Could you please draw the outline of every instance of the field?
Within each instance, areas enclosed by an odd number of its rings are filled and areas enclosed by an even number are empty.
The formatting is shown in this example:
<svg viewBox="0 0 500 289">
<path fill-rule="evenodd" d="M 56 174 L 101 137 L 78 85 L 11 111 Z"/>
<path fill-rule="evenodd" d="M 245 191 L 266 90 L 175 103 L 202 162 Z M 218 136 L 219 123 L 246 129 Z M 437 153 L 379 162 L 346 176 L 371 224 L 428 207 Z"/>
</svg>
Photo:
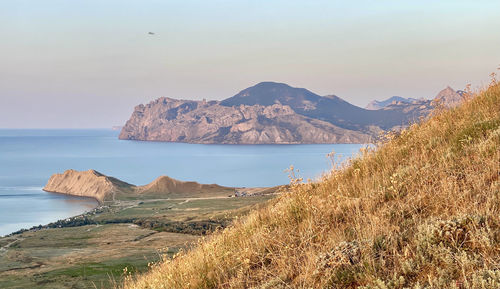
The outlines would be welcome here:
<svg viewBox="0 0 500 289">
<path fill-rule="evenodd" d="M 259 195 L 261 196 L 231 197 L 158 199 L 140 200 L 122 200 L 101 207 L 92 212 L 52 224 L 57 228 L 46 228 L 39 230 L 32 230 L 0 238 L 0 288 L 107 288 L 120 283 L 126 274 L 146 271 L 151 264 L 187 248 L 202 236 L 231 223 L 234 217 L 244 215 L 274 197 L 274 195 Z"/>
</svg>

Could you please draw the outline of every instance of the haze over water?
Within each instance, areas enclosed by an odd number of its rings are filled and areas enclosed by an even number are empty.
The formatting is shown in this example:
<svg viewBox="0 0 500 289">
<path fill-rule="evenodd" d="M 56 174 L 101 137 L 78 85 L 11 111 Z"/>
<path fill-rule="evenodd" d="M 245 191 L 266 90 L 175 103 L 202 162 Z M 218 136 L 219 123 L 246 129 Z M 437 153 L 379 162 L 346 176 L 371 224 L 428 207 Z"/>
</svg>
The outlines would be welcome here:
<svg viewBox="0 0 500 289">
<path fill-rule="evenodd" d="M 191 180 L 203 183 L 216 183 L 221 185 L 245 187 L 282 185 L 289 182 L 288 173 L 284 171 L 292 165 L 299 170 L 298 175 L 307 178 L 314 178 L 331 168 L 331 161 L 325 156 L 333 150 L 339 155 L 347 157 L 357 152 L 362 144 L 278 145 L 211 145 L 131 141 L 117 140 L 118 131 L 108 130 L 0 130 L 0 236 L 20 229 L 47 223 L 79 214 L 94 207 L 97 203 L 92 200 L 44 192 L 42 188 L 52 174 L 62 172 L 68 169 L 84 170 L 93 169 L 136 185 L 147 184 L 160 175 L 165 175 L 182 180 Z"/>
</svg>

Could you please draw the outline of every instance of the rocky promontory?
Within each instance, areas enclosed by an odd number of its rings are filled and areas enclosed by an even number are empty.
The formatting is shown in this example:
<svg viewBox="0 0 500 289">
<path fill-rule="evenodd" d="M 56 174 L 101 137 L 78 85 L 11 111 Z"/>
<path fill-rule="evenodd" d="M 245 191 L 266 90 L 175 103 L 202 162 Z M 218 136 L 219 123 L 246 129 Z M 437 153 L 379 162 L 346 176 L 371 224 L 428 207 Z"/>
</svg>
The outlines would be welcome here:
<svg viewBox="0 0 500 289">
<path fill-rule="evenodd" d="M 290 144 L 313 143 L 365 143 L 374 141 L 383 131 L 398 129 L 429 114 L 433 107 L 431 100 L 409 100 L 397 98 L 389 101 L 380 102 L 370 110 L 355 106 L 334 95 L 320 96 L 306 89 L 292 87 L 286 84 L 271 82 L 263 82 L 246 89 L 233 96 L 222 101 L 207 101 L 181 100 L 165 97 L 159 98 L 145 105 L 138 105 L 120 132 L 119 138 L 130 140 L 228 144 Z M 446 95 L 448 100 L 454 90 L 446 88 L 440 95 Z"/>
<path fill-rule="evenodd" d="M 215 184 L 202 184 L 191 181 L 182 181 L 171 178 L 167 176 L 161 176 L 152 182 L 148 184 L 141 186 L 130 184 L 113 177 L 107 176 L 94 170 L 80 171 L 72 170 L 68 170 L 61 174 L 55 174 L 51 176 L 43 190 L 49 192 L 67 194 L 77 196 L 94 198 L 101 203 L 108 201 L 131 199 L 163 198 L 188 197 L 207 197 L 226 196 L 234 194 L 236 188 L 222 186 Z"/>
<path fill-rule="evenodd" d="M 159 141 L 201 143 L 248 144 L 270 144 L 315 143 L 361 143 L 369 141 L 370 134 L 342 128 L 321 120 L 300 115 L 294 112 L 290 107 L 279 104 L 274 104 L 270 106 L 254 105 L 243 105 L 232 107 L 223 106 L 218 103 L 206 103 L 198 101 L 187 101 L 161 98 L 145 106 L 137 106 L 132 116 L 120 133 L 120 139 Z M 177 111 L 174 116 L 172 111 Z"/>
<path fill-rule="evenodd" d="M 135 186 L 119 180 L 115 178 L 104 175 L 94 170 L 80 171 L 72 170 L 70 169 L 61 174 L 55 174 L 51 176 L 43 190 L 48 192 L 52 192 L 73 195 L 77 196 L 94 198 L 100 202 L 111 199 L 113 199 L 116 193 L 130 192 L 134 190 Z"/>
</svg>

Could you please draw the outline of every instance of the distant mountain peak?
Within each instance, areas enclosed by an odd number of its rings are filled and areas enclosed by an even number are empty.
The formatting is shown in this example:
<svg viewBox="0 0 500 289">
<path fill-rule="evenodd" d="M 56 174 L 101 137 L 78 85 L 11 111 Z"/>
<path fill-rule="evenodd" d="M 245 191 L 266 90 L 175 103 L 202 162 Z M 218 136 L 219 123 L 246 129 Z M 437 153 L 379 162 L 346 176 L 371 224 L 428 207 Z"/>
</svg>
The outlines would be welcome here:
<svg viewBox="0 0 500 289">
<path fill-rule="evenodd" d="M 266 90 L 285 89 L 293 89 L 295 88 L 285 83 L 276 82 L 270 81 L 262 81 L 241 91 L 240 93 L 243 91 L 262 90 Z"/>
<path fill-rule="evenodd" d="M 455 91 L 452 87 L 448 86 L 442 90 L 437 94 L 433 100 L 434 103 L 438 103 L 446 107 L 453 107 L 457 106 L 462 102 L 464 93 L 461 91 Z"/>
<path fill-rule="evenodd" d="M 448 85 L 449 86 L 447 86 L 438 93 L 438 95 L 440 95 L 448 93 L 453 94 L 457 92 L 453 89 L 453 88 Z"/>
<path fill-rule="evenodd" d="M 381 101 L 375 100 L 369 103 L 366 107 L 366 109 L 371 110 L 376 110 L 384 108 L 390 105 L 398 102 L 407 103 L 411 103 L 417 101 L 418 101 L 418 99 L 412 98 L 406 98 L 398 96 L 393 96 L 389 98 Z"/>
<path fill-rule="evenodd" d="M 241 91 L 237 94 L 229 98 L 222 101 L 220 105 L 227 106 L 252 105 L 261 105 L 268 106 L 277 103 L 285 104 L 288 102 L 292 102 L 297 103 L 297 102 L 317 100 L 320 96 L 306 89 L 293 87 L 287 84 L 269 81 L 265 81 L 256 84 Z"/>
<path fill-rule="evenodd" d="M 287 87 L 292 88 L 291 86 L 285 83 L 276 82 L 270 81 L 262 81 L 251 87 Z"/>
</svg>

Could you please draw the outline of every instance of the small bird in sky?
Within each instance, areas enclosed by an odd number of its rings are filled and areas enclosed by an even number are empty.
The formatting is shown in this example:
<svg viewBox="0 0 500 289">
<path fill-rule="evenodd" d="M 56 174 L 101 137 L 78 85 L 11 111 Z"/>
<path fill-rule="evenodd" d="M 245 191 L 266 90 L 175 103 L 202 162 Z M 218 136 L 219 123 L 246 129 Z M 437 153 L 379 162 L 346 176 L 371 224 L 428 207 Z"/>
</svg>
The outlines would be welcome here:
<svg viewBox="0 0 500 289">
<path fill-rule="evenodd" d="M 155 33 L 153 32 L 148 32 L 148 35 L 155 35 Z"/>
</svg>

